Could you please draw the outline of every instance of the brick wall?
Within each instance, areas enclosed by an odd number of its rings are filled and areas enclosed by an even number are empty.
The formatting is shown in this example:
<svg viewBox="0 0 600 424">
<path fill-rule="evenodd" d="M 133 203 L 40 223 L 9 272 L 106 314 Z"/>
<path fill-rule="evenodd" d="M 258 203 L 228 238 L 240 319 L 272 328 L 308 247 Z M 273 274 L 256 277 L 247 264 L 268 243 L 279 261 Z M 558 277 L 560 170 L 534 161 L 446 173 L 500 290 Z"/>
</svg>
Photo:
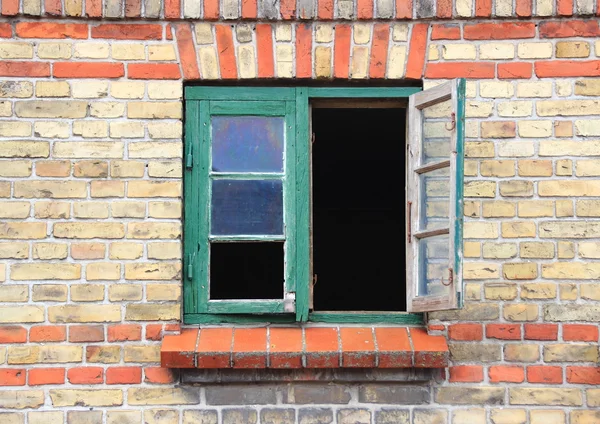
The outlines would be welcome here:
<svg viewBox="0 0 600 424">
<path fill-rule="evenodd" d="M 0 387 L 1 424 L 130 424 L 253 423 L 410 423 L 579 424 L 600 422 L 600 370 L 597 366 L 600 311 L 600 141 L 600 31 L 597 19 L 584 19 L 598 9 L 592 1 L 495 2 L 459 0 L 456 4 L 391 1 L 281 1 L 267 11 L 267 3 L 146 1 L 141 2 L 22 1 L 2 0 L 0 28 Z M 430 332 L 448 335 L 452 360 L 445 379 L 424 384 L 358 384 L 180 385 L 178 372 L 159 368 L 160 341 L 164 333 L 179 331 L 181 296 L 180 283 L 182 80 L 282 79 L 293 84 L 294 78 L 423 79 L 426 88 L 453 77 L 468 77 L 465 178 L 465 254 L 466 308 L 431 315 Z M 140 21 L 136 17 L 235 19 L 231 22 Z M 374 20 L 375 18 L 433 16 L 482 19 L 418 21 Z M 85 19 L 89 17 L 131 17 L 127 23 Z M 58 15 L 58 19 L 33 19 L 26 15 Z M 563 15 L 561 19 L 536 20 L 536 16 Z M 256 15 L 281 21 L 252 21 Z M 506 17 L 503 21 L 486 21 L 489 16 Z"/>
</svg>

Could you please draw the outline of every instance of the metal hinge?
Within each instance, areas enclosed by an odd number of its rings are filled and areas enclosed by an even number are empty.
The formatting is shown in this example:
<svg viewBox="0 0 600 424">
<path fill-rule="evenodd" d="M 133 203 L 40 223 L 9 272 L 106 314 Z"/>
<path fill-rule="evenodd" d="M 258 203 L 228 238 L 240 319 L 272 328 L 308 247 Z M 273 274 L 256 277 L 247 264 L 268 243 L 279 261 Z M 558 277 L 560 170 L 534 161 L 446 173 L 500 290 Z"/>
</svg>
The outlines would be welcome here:
<svg viewBox="0 0 600 424">
<path fill-rule="evenodd" d="M 193 278 L 193 261 L 195 257 L 195 254 L 188 254 L 187 274 L 187 278 L 188 280 L 192 280 Z"/>
<path fill-rule="evenodd" d="M 447 283 L 445 282 L 443 276 L 442 277 L 441 281 L 442 285 L 447 286 L 451 286 L 453 283 L 453 270 L 452 268 L 448 268 L 449 276 Z"/>
<path fill-rule="evenodd" d="M 193 166 L 193 160 L 192 147 L 191 143 L 186 156 L 186 167 L 187 169 L 191 169 Z"/>
</svg>

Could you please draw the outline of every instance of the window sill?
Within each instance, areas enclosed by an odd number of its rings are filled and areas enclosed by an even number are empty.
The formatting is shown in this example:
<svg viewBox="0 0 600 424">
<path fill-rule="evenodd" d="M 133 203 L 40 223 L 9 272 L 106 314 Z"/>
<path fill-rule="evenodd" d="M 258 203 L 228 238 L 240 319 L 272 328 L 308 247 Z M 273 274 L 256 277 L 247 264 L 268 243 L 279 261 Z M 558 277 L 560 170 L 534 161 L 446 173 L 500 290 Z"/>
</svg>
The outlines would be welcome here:
<svg viewBox="0 0 600 424">
<path fill-rule="evenodd" d="M 317 369 L 360 368 L 394 369 L 401 368 L 445 368 L 448 363 L 449 352 L 445 337 L 428 335 L 424 328 L 410 327 L 365 327 L 347 326 L 325 327 L 307 326 L 303 327 L 281 326 L 252 327 L 242 326 L 222 326 L 218 327 L 189 328 L 183 329 L 181 335 L 165 335 L 161 348 L 161 366 L 167 368 L 233 369 Z"/>
</svg>

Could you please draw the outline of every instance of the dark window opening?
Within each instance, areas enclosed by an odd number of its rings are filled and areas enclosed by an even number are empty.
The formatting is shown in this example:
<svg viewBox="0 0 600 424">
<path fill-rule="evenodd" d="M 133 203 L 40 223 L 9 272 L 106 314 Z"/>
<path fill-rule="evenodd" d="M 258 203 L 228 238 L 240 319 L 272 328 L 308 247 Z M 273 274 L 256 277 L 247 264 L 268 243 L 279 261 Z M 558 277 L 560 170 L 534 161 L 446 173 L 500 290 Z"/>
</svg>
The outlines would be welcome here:
<svg viewBox="0 0 600 424">
<path fill-rule="evenodd" d="M 314 289 L 314 311 L 406 311 L 405 246 L 405 138 L 406 109 L 402 108 L 312 108 L 312 130 L 316 138 L 312 148 L 313 270 L 318 277 Z"/>
<path fill-rule="evenodd" d="M 210 254 L 210 299 L 216 300 L 233 299 L 282 299 L 284 284 L 284 250 L 282 242 L 233 242 L 229 243 L 212 243 Z"/>
</svg>

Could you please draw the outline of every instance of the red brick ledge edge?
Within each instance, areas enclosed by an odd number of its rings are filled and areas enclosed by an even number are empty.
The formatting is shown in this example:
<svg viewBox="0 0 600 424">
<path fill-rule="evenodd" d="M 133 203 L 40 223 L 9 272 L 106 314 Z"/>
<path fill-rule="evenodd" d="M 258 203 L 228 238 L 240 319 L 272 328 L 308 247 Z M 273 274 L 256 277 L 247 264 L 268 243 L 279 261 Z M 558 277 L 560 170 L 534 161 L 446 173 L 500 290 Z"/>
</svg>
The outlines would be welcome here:
<svg viewBox="0 0 600 424">
<path fill-rule="evenodd" d="M 180 335 L 168 335 L 164 337 L 161 349 L 161 365 L 166 368 L 239 369 L 250 369 L 271 368 L 280 369 L 325 368 L 445 368 L 448 363 L 448 346 L 444 336 L 429 336 L 424 328 L 387 327 L 268 327 L 254 328 L 229 326 L 194 329 L 184 329 Z"/>
</svg>

